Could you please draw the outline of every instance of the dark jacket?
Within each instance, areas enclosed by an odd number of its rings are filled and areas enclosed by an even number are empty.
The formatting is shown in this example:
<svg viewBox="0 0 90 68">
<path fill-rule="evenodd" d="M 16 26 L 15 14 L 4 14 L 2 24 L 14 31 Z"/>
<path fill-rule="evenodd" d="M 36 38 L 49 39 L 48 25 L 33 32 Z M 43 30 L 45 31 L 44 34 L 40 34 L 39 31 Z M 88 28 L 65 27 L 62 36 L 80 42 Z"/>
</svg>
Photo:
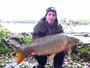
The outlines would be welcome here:
<svg viewBox="0 0 90 68">
<path fill-rule="evenodd" d="M 40 37 L 44 37 L 44 36 L 56 34 L 61 33 L 63 32 L 62 27 L 59 23 L 58 25 L 58 20 L 56 19 L 53 25 L 49 25 L 45 18 L 45 17 L 42 18 L 41 19 L 38 23 L 34 28 L 33 31 L 33 36 L 32 34 L 34 40 L 35 39 Z"/>
</svg>

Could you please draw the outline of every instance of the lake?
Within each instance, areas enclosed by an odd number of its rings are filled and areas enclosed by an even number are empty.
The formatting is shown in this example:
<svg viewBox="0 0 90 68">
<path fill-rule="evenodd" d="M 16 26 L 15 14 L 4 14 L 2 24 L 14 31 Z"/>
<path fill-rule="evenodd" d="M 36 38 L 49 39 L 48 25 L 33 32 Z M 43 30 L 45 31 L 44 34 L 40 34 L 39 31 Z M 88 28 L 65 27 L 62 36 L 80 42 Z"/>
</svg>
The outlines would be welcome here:
<svg viewBox="0 0 90 68">
<path fill-rule="evenodd" d="M 33 29 L 36 24 L 30 23 L 2 23 L 0 24 L 4 25 L 4 27 L 8 29 L 12 32 L 15 33 L 28 32 L 33 32 Z M 90 34 L 90 30 L 88 29 L 90 29 L 90 25 L 75 25 L 77 26 L 69 25 L 64 25 L 62 24 L 63 27 L 65 32 L 89 32 Z"/>
<path fill-rule="evenodd" d="M 5 25 L 3 26 L 12 32 L 12 33 L 16 33 L 27 32 L 32 32 L 33 31 L 33 27 L 37 24 L 31 24 L 25 23 L 27 24 L 19 23 L 2 23 L 0 24 Z"/>
<path fill-rule="evenodd" d="M 32 24 L 28 23 L 2 23 L 0 24 L 5 25 L 3 26 L 12 32 L 12 33 L 16 33 L 29 32 L 33 32 L 33 29 L 36 24 L 30 23 Z M 66 25 L 62 24 L 63 28 L 64 28 L 64 32 L 68 32 L 66 33 L 70 32 L 74 32 L 74 35 L 76 33 L 89 33 L 90 35 L 90 25 L 75 25 L 77 26 L 70 25 Z M 90 43 L 90 37 L 76 36 L 78 38 L 85 43 Z M 70 36 L 72 35 L 70 34 L 69 34 Z M 81 35 L 82 34 L 80 34 L 80 35 Z"/>
</svg>

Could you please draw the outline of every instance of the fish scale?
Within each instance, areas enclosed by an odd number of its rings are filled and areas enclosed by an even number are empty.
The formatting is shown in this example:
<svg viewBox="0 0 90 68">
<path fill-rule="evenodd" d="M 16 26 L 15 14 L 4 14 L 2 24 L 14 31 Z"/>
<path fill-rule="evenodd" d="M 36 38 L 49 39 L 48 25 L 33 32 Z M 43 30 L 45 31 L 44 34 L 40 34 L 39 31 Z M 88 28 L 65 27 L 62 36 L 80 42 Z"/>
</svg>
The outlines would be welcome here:
<svg viewBox="0 0 90 68">
<path fill-rule="evenodd" d="M 48 42 L 46 41 L 46 42 L 43 42 L 43 44 L 39 44 L 39 45 L 43 45 L 43 48 L 39 48 L 39 50 L 37 50 L 35 49 L 36 51 L 39 51 L 39 53 L 41 53 L 41 54 L 49 54 L 52 53 L 54 51 L 56 52 L 57 50 L 56 49 L 60 46 L 58 44 L 62 44 L 63 45 L 62 43 L 62 40 L 61 41 L 59 41 L 60 39 L 59 39 L 56 37 L 54 39 L 51 39 Z M 47 46 L 47 45 L 49 45 Z M 56 50 L 56 51 L 55 50 Z"/>
<path fill-rule="evenodd" d="M 41 55 L 50 55 L 50 58 L 53 58 L 55 56 L 53 55 L 59 52 L 61 52 L 67 49 L 67 50 L 70 55 L 71 51 L 71 47 L 77 44 L 80 44 L 80 40 L 76 38 L 65 35 L 67 34 L 61 33 L 59 34 L 51 35 L 43 37 L 36 39 L 35 39 L 30 42 L 25 46 L 11 53 L 11 55 L 16 54 L 18 56 L 17 59 L 17 64 L 18 64 L 23 60 L 25 55 L 31 54 L 40 56 Z"/>
</svg>

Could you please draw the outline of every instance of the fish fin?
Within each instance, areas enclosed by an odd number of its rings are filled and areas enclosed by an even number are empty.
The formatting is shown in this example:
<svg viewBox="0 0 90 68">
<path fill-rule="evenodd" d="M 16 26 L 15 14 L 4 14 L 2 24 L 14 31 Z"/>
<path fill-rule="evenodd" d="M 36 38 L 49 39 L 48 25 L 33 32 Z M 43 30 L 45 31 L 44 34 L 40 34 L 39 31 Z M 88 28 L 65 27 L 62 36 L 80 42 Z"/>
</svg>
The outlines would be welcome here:
<svg viewBox="0 0 90 68">
<path fill-rule="evenodd" d="M 17 64 L 20 64 L 24 58 L 25 55 L 20 51 L 18 50 L 15 51 L 11 53 L 11 55 L 15 55 L 16 53 L 17 59 Z"/>
<path fill-rule="evenodd" d="M 67 49 L 69 56 L 72 52 L 71 47 Z"/>
<path fill-rule="evenodd" d="M 56 54 L 51 54 L 49 57 L 49 61 L 52 62 L 55 55 Z"/>
</svg>

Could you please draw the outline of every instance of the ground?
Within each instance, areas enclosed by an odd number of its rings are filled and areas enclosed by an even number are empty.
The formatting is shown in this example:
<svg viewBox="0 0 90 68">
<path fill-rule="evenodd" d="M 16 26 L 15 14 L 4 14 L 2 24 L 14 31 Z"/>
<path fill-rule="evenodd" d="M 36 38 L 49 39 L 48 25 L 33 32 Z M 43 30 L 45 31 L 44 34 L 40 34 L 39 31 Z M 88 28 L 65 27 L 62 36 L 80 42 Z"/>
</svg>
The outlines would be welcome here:
<svg viewBox="0 0 90 68">
<path fill-rule="evenodd" d="M 32 57 L 29 56 L 22 61 L 24 62 L 21 62 L 18 66 L 16 63 L 16 57 L 14 56 L 8 59 L 7 58 L 9 57 L 5 58 L 8 60 L 4 61 L 2 62 L 4 63 L 0 64 L 0 68 L 32 68 L 33 66 L 37 65 L 37 61 Z M 83 62 L 83 60 L 81 59 L 78 60 L 74 59 L 70 56 L 65 56 L 63 67 L 66 68 L 89 68 L 90 66 L 90 62 Z M 52 68 L 52 63 L 48 62 L 47 61 L 46 68 Z M 0 60 L 4 59 L 4 57 L 0 57 Z M 14 67 L 12 67 L 12 66 L 13 66 Z"/>
</svg>

